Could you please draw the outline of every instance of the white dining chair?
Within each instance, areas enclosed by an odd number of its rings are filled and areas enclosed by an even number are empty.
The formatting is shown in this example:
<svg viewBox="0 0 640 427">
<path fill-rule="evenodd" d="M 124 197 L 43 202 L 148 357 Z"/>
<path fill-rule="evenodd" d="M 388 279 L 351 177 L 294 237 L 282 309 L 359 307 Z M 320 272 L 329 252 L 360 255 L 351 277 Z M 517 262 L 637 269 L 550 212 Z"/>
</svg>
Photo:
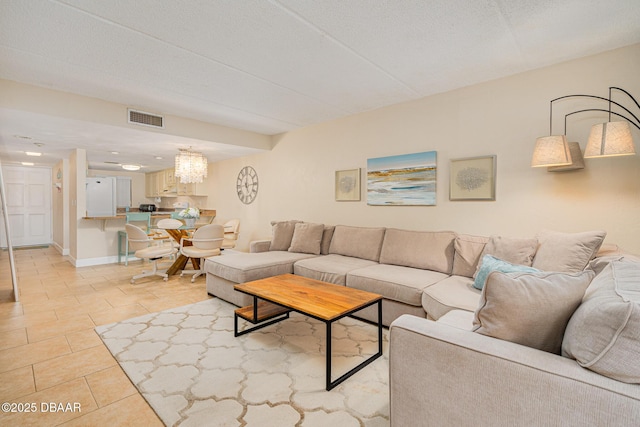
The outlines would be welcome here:
<svg viewBox="0 0 640 427">
<path fill-rule="evenodd" d="M 222 245 L 222 249 L 231 249 L 235 247 L 239 235 L 240 219 L 233 219 L 228 221 L 223 225 L 224 229 L 224 240 Z"/>
<path fill-rule="evenodd" d="M 133 276 L 130 283 L 135 283 L 135 280 L 145 277 L 156 276 L 161 276 L 166 282 L 169 278 L 165 271 L 158 270 L 157 261 L 164 257 L 177 253 L 177 248 L 166 245 L 152 245 L 155 241 L 150 237 L 141 228 L 131 224 L 125 224 L 129 246 L 130 250 L 135 251 L 135 257 L 143 259 L 149 259 L 152 263 L 152 270 L 148 271 L 144 271 L 140 274 Z"/>
<path fill-rule="evenodd" d="M 221 251 L 221 247 L 224 239 L 224 229 L 223 225 L 211 224 L 198 228 L 190 238 L 182 237 L 180 245 L 180 252 L 185 256 L 191 258 L 200 258 L 200 268 L 192 277 L 191 282 L 204 273 L 205 258 L 220 255 Z M 195 270 L 182 270 L 181 276 L 188 272 L 192 272 Z M 193 245 L 184 245 L 188 240 Z"/>
</svg>

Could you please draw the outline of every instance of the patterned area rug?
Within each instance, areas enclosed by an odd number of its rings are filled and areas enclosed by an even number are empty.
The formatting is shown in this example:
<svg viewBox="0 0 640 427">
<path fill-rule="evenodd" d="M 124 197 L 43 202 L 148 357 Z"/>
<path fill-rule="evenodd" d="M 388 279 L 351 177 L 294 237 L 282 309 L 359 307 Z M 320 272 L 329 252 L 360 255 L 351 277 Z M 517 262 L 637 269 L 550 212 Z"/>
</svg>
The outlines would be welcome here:
<svg viewBox="0 0 640 427">
<path fill-rule="evenodd" d="M 361 426 L 380 427 L 389 425 L 388 356 L 388 330 L 384 330 L 384 355 L 330 391 L 325 391 L 325 325 L 321 322 L 293 312 L 289 319 L 236 338 L 233 334 L 233 306 L 216 298 L 205 301 L 95 328 L 100 336 L 128 376 L 167 426 L 252 426 L 357 427 Z M 354 319 L 344 318 L 332 326 L 332 370 L 334 379 L 377 351 L 377 327 Z"/>
</svg>

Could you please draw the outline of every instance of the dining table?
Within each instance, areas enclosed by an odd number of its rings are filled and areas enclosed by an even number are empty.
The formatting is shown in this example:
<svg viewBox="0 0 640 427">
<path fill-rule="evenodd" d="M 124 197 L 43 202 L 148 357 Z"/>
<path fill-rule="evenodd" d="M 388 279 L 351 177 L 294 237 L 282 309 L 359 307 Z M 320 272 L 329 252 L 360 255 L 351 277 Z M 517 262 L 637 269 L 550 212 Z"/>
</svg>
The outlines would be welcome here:
<svg viewBox="0 0 640 427">
<path fill-rule="evenodd" d="M 193 267 L 196 271 L 200 269 L 200 259 L 188 257 L 178 251 L 178 256 L 171 266 L 167 269 L 166 273 L 169 275 L 173 275 L 182 272 L 189 261 L 190 260 Z M 191 232 L 195 231 L 197 226 L 190 227 L 186 226 L 175 229 L 163 229 L 174 241 L 180 244 L 182 237 L 188 238 Z M 183 243 L 184 246 L 191 246 L 192 242 L 186 239 Z"/>
</svg>

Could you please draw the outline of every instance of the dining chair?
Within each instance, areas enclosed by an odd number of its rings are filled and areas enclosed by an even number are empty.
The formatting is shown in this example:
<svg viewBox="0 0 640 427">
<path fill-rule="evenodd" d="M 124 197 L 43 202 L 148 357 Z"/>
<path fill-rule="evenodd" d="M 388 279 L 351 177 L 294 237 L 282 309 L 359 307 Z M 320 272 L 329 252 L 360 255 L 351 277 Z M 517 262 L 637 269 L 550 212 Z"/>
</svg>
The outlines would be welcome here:
<svg viewBox="0 0 640 427">
<path fill-rule="evenodd" d="M 192 277 L 191 282 L 204 273 L 205 258 L 220 255 L 222 243 L 224 239 L 224 226 L 216 224 L 211 224 L 198 228 L 190 238 L 182 237 L 180 244 L 180 252 L 185 256 L 191 258 L 200 258 L 200 268 Z M 182 270 L 181 277 L 187 272 L 195 270 Z M 192 242 L 192 245 L 184 245 L 186 241 Z"/>
<path fill-rule="evenodd" d="M 129 212 L 125 214 L 126 220 L 126 224 L 134 223 L 139 225 L 142 230 L 148 233 L 151 227 L 151 213 L 147 212 Z M 129 251 L 129 242 L 128 242 L 126 230 L 122 231 L 119 231 L 118 242 L 118 263 L 122 254 L 125 258 L 125 266 L 128 265 Z M 124 251 L 122 251 L 122 240 L 124 240 Z"/>
<path fill-rule="evenodd" d="M 239 235 L 240 219 L 233 219 L 228 221 L 224 225 L 224 238 L 222 246 L 222 249 L 230 249 L 235 247 Z"/>
<path fill-rule="evenodd" d="M 176 253 L 178 249 L 172 246 L 160 245 L 152 245 L 154 240 L 146 234 L 146 232 L 136 225 L 130 224 L 125 224 L 125 228 L 127 233 L 127 239 L 130 248 L 135 251 L 136 258 L 147 259 L 152 262 L 152 271 L 144 271 L 140 274 L 133 276 L 130 283 L 135 283 L 135 280 L 145 277 L 154 276 L 161 276 L 166 282 L 169 278 L 165 271 L 158 270 L 158 261 L 162 258 Z"/>
</svg>

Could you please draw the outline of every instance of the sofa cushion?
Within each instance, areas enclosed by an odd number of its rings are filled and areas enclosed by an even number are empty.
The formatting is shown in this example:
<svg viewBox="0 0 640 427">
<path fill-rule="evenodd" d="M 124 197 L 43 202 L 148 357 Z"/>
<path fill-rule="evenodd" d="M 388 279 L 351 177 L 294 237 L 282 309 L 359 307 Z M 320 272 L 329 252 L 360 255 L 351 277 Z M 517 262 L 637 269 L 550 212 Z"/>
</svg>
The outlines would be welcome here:
<svg viewBox="0 0 640 427">
<path fill-rule="evenodd" d="M 401 266 L 382 264 L 379 264 L 351 271 L 347 274 L 346 285 L 353 288 L 369 291 L 383 295 L 387 299 L 392 300 L 415 306 L 420 306 L 422 293 L 425 287 L 435 283 L 448 277 L 446 274 L 434 271 Z"/>
<path fill-rule="evenodd" d="M 481 260 L 477 267 L 476 276 L 482 266 L 482 260 L 485 255 L 490 255 L 507 262 L 518 265 L 531 266 L 538 247 L 538 241 L 534 238 L 513 238 L 498 236 L 492 236 L 484 248 L 481 256 Z"/>
<path fill-rule="evenodd" d="M 329 251 L 332 238 L 334 232 L 335 226 L 329 226 L 325 225 L 322 238 L 321 245 L 321 255 L 325 255 L 329 254 Z"/>
<path fill-rule="evenodd" d="M 324 224 L 317 224 L 300 222 L 295 224 L 294 231 L 291 241 L 291 245 L 288 249 L 289 252 L 306 253 L 319 255 L 321 251 L 321 243 L 324 230 Z"/>
<path fill-rule="evenodd" d="M 326 282 L 342 285 L 346 285 L 346 276 L 348 272 L 371 265 L 375 265 L 378 263 L 363 259 L 333 254 L 300 260 L 294 264 L 293 269 L 294 274 Z"/>
<path fill-rule="evenodd" d="M 345 226 L 339 225 L 335 227 L 329 250 L 329 254 L 343 255 L 378 262 L 382 243 L 385 232 L 385 228 L 373 228 Z"/>
<path fill-rule="evenodd" d="M 291 241 L 295 230 L 295 225 L 301 221 L 291 220 L 289 221 L 272 221 L 272 237 L 269 250 L 272 251 L 287 251 L 291 245 Z"/>
<path fill-rule="evenodd" d="M 532 266 L 541 270 L 567 272 L 577 272 L 582 270 L 588 265 L 589 261 L 595 257 L 606 235 L 605 231 L 596 231 L 577 233 L 565 233 L 550 231 L 546 231 L 538 234 L 539 247 L 533 262 Z"/>
<path fill-rule="evenodd" d="M 315 256 L 308 254 L 295 253 L 284 251 L 267 251 L 269 252 L 251 253 L 238 253 L 208 258 L 205 263 L 205 268 L 206 272 L 236 283 L 242 283 L 282 274 L 293 273 L 293 265 L 296 261 Z"/>
<path fill-rule="evenodd" d="M 494 271 L 497 271 L 505 273 L 530 272 L 537 272 L 541 271 L 534 268 L 522 265 L 513 264 L 490 255 L 484 255 L 480 268 L 474 280 L 474 288 L 482 290 L 490 273 Z"/>
<path fill-rule="evenodd" d="M 486 335 L 556 354 L 560 354 L 563 335 L 568 322 L 575 310 L 579 306 L 585 291 L 594 276 L 593 271 L 587 270 L 579 273 L 569 274 L 553 272 L 527 273 L 511 273 L 491 272 L 481 294 L 481 300 L 474 317 L 474 331 Z"/>
<path fill-rule="evenodd" d="M 452 271 L 452 275 L 456 275 L 468 277 L 473 277 L 480 261 L 482 252 L 489 239 L 488 237 L 467 235 L 457 235 L 454 244 L 454 258 Z"/>
<path fill-rule="evenodd" d="M 473 330 L 473 325 L 474 313 L 464 310 L 451 310 L 437 320 L 437 323 L 443 324 L 457 328 L 469 331 Z"/>
<path fill-rule="evenodd" d="M 413 231 L 394 229 L 387 229 L 383 241 L 379 262 L 383 264 L 390 264 L 432 270 L 447 274 L 451 273 L 453 262 L 455 232 L 433 232 Z"/>
<path fill-rule="evenodd" d="M 479 303 L 481 291 L 473 288 L 473 279 L 461 276 L 450 276 L 424 289 L 421 302 L 424 309 L 428 316 L 433 319 L 438 319 L 449 311 L 455 309 L 460 309 L 472 312 L 476 309 Z"/>
<path fill-rule="evenodd" d="M 611 262 L 593 281 L 585 293 L 582 303 L 570 320 L 566 330 L 562 347 L 563 355 L 577 360 L 580 365 L 602 375 L 627 383 L 640 383 L 640 262 L 623 260 Z"/>
</svg>

